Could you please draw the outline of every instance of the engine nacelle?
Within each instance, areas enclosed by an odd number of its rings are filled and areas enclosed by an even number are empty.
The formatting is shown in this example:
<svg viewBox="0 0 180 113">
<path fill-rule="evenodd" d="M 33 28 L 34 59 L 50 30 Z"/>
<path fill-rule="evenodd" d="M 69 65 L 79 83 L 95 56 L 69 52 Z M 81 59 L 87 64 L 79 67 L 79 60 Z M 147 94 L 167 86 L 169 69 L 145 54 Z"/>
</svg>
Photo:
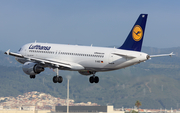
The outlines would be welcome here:
<svg viewBox="0 0 180 113">
<path fill-rule="evenodd" d="M 79 73 L 86 76 L 91 75 L 94 73 L 92 71 L 84 70 L 82 71 L 78 71 Z"/>
<path fill-rule="evenodd" d="M 29 75 L 34 75 L 38 74 L 43 71 L 44 71 L 44 67 L 41 66 L 35 63 L 31 62 L 28 62 L 24 63 L 24 64 L 22 68 L 24 72 L 25 73 Z"/>
</svg>

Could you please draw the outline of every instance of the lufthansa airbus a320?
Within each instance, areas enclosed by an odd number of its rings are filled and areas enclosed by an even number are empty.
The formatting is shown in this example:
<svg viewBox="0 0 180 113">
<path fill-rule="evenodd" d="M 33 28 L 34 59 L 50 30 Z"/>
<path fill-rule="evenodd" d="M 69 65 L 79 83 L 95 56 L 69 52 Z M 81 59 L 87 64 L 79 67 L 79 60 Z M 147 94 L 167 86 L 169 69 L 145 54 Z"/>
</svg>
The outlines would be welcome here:
<svg viewBox="0 0 180 113">
<path fill-rule="evenodd" d="M 62 76 L 59 76 L 59 70 L 62 70 L 77 71 L 81 74 L 86 76 L 88 75 L 92 75 L 89 79 L 90 84 L 91 83 L 97 83 L 99 82 L 99 78 L 95 75 L 96 72 L 100 72 L 111 71 L 123 68 L 137 64 L 138 64 L 147 60 L 153 57 L 166 56 L 171 56 L 175 54 L 171 53 L 169 54 L 153 55 L 149 55 L 140 51 L 142 46 L 145 29 L 147 17 L 149 15 L 145 14 L 140 14 L 140 15 L 122 46 L 118 48 L 95 47 L 91 46 L 66 45 L 62 44 L 42 43 L 29 43 L 22 46 L 18 53 L 10 52 L 10 50 L 6 51 L 5 54 L 10 55 L 15 57 L 17 61 L 23 64 L 22 68 L 25 73 L 31 77 L 29 78 L 35 78 L 37 74 L 38 74 L 45 70 L 46 67 L 52 68 L 56 70 L 56 76 L 53 77 L 53 82 L 56 83 L 61 83 L 63 80 Z"/>
</svg>

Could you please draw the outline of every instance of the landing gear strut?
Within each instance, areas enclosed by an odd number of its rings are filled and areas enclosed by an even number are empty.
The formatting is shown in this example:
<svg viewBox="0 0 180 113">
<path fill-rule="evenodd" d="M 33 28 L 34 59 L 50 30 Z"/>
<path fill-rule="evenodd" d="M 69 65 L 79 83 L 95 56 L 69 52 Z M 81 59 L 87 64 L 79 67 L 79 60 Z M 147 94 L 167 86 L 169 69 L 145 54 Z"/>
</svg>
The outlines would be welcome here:
<svg viewBox="0 0 180 113">
<path fill-rule="evenodd" d="M 57 75 L 53 77 L 53 82 L 55 83 L 59 82 L 57 83 L 62 83 L 63 79 L 62 76 L 59 76 L 59 71 L 57 67 L 56 69 L 56 73 Z"/>
<path fill-rule="evenodd" d="M 90 77 L 89 80 L 90 83 L 98 83 L 99 81 L 99 77 L 95 76 L 95 72 L 93 75 L 93 76 Z"/>
</svg>

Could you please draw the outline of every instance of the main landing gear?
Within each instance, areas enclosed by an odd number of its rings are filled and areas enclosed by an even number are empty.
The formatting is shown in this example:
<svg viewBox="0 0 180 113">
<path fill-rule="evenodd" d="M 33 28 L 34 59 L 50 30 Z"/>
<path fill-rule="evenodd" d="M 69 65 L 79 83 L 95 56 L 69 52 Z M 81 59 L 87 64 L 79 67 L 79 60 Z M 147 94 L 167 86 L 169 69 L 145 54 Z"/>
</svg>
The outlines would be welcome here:
<svg viewBox="0 0 180 113">
<path fill-rule="evenodd" d="M 54 76 L 53 78 L 53 82 L 55 83 L 59 82 L 57 83 L 62 83 L 63 79 L 61 76 Z"/>
<path fill-rule="evenodd" d="M 98 83 L 99 81 L 99 77 L 95 76 L 95 73 L 92 74 L 94 75 L 90 77 L 89 80 L 90 83 Z"/>
<path fill-rule="evenodd" d="M 58 72 L 59 72 L 58 68 L 56 68 L 56 69 L 56 73 L 57 75 L 53 77 L 53 82 L 55 83 L 59 82 L 57 83 L 62 83 L 63 79 L 61 75 L 60 77 Z"/>
</svg>

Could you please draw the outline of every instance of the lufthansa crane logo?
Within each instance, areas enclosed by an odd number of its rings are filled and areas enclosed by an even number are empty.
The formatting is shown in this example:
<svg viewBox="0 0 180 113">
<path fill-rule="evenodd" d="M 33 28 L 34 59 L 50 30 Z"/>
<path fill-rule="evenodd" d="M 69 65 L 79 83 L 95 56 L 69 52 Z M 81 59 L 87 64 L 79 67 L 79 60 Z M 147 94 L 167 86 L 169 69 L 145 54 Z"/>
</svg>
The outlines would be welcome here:
<svg viewBox="0 0 180 113">
<path fill-rule="evenodd" d="M 132 36 L 135 41 L 140 41 L 143 35 L 143 31 L 141 27 L 138 25 L 137 25 L 133 28 L 132 32 Z"/>
</svg>

